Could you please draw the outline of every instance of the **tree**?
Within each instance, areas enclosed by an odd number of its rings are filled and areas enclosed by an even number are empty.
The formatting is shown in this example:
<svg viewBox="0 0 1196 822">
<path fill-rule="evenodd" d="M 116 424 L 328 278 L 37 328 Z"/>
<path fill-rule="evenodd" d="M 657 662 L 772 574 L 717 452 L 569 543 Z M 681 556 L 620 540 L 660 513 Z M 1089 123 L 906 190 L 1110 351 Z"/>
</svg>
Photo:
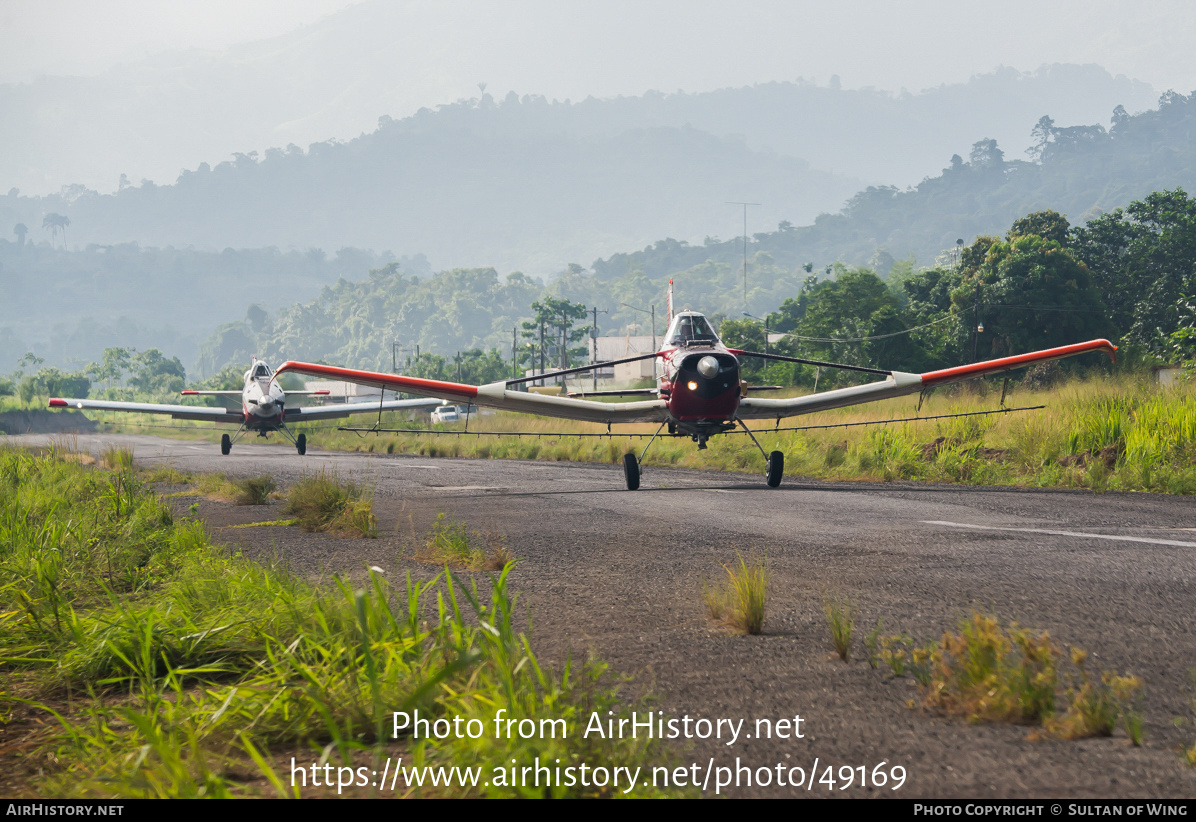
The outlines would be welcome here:
<svg viewBox="0 0 1196 822">
<path fill-rule="evenodd" d="M 28 229 L 24 223 L 19 222 L 13 227 L 13 232 L 17 237 L 17 241 L 18 245 L 23 247 Z"/>
<path fill-rule="evenodd" d="M 43 219 L 43 230 L 50 229 L 52 240 L 60 230 L 63 238 L 63 247 L 66 248 L 66 227 L 70 225 L 70 219 L 64 215 L 53 213 L 48 213 Z"/>
<path fill-rule="evenodd" d="M 36 396 L 62 397 L 83 399 L 87 397 L 90 390 L 91 382 L 82 372 L 65 373 L 54 367 L 47 367 L 39 370 L 36 374 L 24 378 L 18 388 L 18 394 L 24 403 L 29 403 Z"/>
<path fill-rule="evenodd" d="M 815 359 L 835 360 L 858 365 L 877 365 L 869 358 L 886 354 L 887 346 L 876 346 L 860 339 L 881 334 L 890 334 L 904 329 L 899 301 L 876 274 L 867 267 L 842 271 L 834 280 L 818 283 L 809 294 L 804 315 L 797 325 L 797 336 L 813 339 L 802 340 L 803 352 Z M 885 362 L 884 367 L 903 367 L 904 363 Z M 824 341 L 842 339 L 842 343 Z M 847 378 L 837 374 L 834 379 Z"/>
<path fill-rule="evenodd" d="M 1015 221 L 1005 236 L 1009 240 L 1019 236 L 1036 235 L 1058 243 L 1062 246 L 1067 246 L 1069 242 L 1069 236 L 1070 224 L 1064 216 L 1052 210 L 1046 210 L 1029 214 Z"/>
<path fill-rule="evenodd" d="M 185 370 L 178 357 L 167 359 L 158 348 L 152 348 L 135 355 L 132 359 L 133 376 L 129 377 L 129 384 L 143 393 L 178 393 L 185 385 Z"/>
<path fill-rule="evenodd" d="M 589 329 L 585 326 L 574 327 L 578 321 L 584 320 L 588 313 L 585 303 L 574 303 L 566 299 L 547 297 L 532 303 L 533 319 L 522 323 L 522 335 L 524 339 L 539 340 L 541 370 L 549 370 L 554 367 L 564 369 L 569 368 L 575 358 L 584 358 L 588 351 L 588 346 L 575 345 L 587 338 Z M 554 362 L 550 364 L 548 358 L 550 352 L 555 353 Z"/>
<path fill-rule="evenodd" d="M 1004 152 L 998 148 L 996 139 L 986 138 L 973 144 L 969 158 L 971 166 L 976 169 L 991 170 L 1001 170 L 1004 166 Z"/>
<path fill-rule="evenodd" d="M 86 371 L 89 376 L 99 382 L 107 383 L 109 387 L 120 384 L 126 371 L 130 368 L 135 349 L 127 347 L 109 347 L 104 350 L 101 363 L 92 362 L 87 367 Z"/>
<path fill-rule="evenodd" d="M 1072 249 L 1087 265 L 1108 309 L 1115 332 L 1129 342 L 1143 344 L 1156 355 L 1168 354 L 1171 334 L 1180 327 L 1186 295 L 1196 295 L 1196 203 L 1181 187 L 1173 190 L 1155 192 L 1141 200 L 1090 221 L 1072 232 Z"/>
<path fill-rule="evenodd" d="M 244 375 L 246 368 L 246 363 L 234 363 L 227 365 L 214 375 L 200 383 L 197 387 L 206 390 L 240 390 L 244 384 Z"/>
<path fill-rule="evenodd" d="M 1035 162 L 1041 162 L 1045 155 L 1048 144 L 1052 138 L 1054 122 L 1049 116 L 1044 115 L 1032 130 L 1031 135 L 1036 143 L 1025 151 Z"/>
<path fill-rule="evenodd" d="M 980 320 L 986 329 L 978 339 L 977 356 L 981 360 L 1022 352 L 1059 346 L 1106 335 L 1111 331 L 1106 309 L 1085 265 L 1057 242 L 1034 234 L 1028 234 L 992 244 L 983 264 L 952 293 L 952 301 L 957 312 L 970 320 L 978 299 Z"/>
</svg>

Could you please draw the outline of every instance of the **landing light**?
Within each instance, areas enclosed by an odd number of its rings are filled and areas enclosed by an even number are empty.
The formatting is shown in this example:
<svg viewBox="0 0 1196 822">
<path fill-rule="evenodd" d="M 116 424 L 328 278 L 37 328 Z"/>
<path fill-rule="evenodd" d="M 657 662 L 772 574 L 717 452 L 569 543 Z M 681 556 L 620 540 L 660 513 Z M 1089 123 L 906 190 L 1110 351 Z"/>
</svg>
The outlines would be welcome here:
<svg viewBox="0 0 1196 822">
<path fill-rule="evenodd" d="M 687 388 L 691 391 L 696 391 L 698 387 L 697 381 L 692 381 L 687 382 Z"/>
</svg>

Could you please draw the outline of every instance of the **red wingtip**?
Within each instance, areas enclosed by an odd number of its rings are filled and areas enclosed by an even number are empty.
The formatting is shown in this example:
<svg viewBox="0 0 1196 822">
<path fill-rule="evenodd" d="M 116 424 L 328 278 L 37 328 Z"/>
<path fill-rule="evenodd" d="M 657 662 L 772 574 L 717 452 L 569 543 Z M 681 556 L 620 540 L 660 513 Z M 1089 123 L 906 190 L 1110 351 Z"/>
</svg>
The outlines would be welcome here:
<svg viewBox="0 0 1196 822">
<path fill-rule="evenodd" d="M 68 407 L 68 404 L 66 400 L 58 398 L 53 398 L 49 400 L 49 407 L 58 408 L 64 407 Z"/>
<path fill-rule="evenodd" d="M 179 392 L 183 395 L 197 395 L 199 392 L 196 390 L 190 389 L 186 389 Z"/>
<path fill-rule="evenodd" d="M 1105 339 L 1098 339 L 1085 342 L 1003 358 L 933 371 L 921 375 L 923 385 L 927 387 L 951 383 L 970 378 L 1003 372 L 1026 366 L 1095 351 L 1104 352 L 1116 363 L 1115 354 L 1117 347 Z"/>
<path fill-rule="evenodd" d="M 330 395 L 330 390 L 326 389 L 322 390 L 318 390 L 313 392 L 314 395 Z"/>
</svg>

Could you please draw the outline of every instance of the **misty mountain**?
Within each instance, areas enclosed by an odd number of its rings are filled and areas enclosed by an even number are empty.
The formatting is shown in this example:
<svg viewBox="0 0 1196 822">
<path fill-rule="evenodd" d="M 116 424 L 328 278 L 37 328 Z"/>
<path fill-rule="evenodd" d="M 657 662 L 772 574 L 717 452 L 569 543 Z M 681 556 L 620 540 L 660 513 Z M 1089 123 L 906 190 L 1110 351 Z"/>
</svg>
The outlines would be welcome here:
<svg viewBox="0 0 1196 822">
<path fill-rule="evenodd" d="M 625 306 L 652 307 L 663 317 L 665 282 L 675 280 L 677 305 L 735 319 L 746 310 L 763 317 L 818 279 L 846 271 L 848 266 L 868 266 L 885 278 L 898 268 L 908 278 L 919 259 L 926 265 L 938 258 L 953 269 L 957 238 L 970 244 L 978 234 L 1001 235 L 1016 218 L 1048 208 L 1066 213 L 1074 225 L 1159 190 L 1180 187 L 1196 190 L 1196 147 L 1188 137 L 1196 126 L 1196 96 L 1164 94 L 1157 109 L 1132 116 L 1118 109 L 1108 130 L 1102 126 L 1062 127 L 1043 117 L 1034 129 L 1035 161 L 1007 160 L 994 140 L 977 140 L 966 161 L 957 155 L 942 173 L 905 192 L 892 187 L 870 187 L 856 194 L 840 214 L 821 216 L 809 226 L 781 225 L 776 231 L 757 233 L 749 241 L 746 305 L 740 240 L 694 244 L 674 239 L 660 240 L 643 249 L 595 261 L 589 270 L 575 265 L 557 275 L 547 289 L 517 273 L 503 280 L 493 269 L 457 270 L 423 278 L 405 276 L 400 265 L 377 270 L 365 281 L 339 283 L 308 303 L 291 307 L 251 328 L 247 322 L 228 323 L 203 344 L 204 372 L 213 371 L 251 348 L 275 356 L 320 359 L 363 368 L 386 369 L 393 344 L 447 356 L 471 348 L 495 348 L 509 356 L 512 327 L 530 314 L 530 302 L 546 292 L 600 309 L 599 326 L 619 334 L 635 321 L 643 334 L 648 317 Z"/>
<path fill-rule="evenodd" d="M 183 171 L 172 185 L 124 185 L 117 194 L 101 195 L 78 183 L 48 197 L 0 197 L 0 223 L 38 225 L 47 213 L 65 214 L 72 220 L 71 236 L 78 245 L 134 242 L 154 246 L 388 249 L 400 255 L 426 254 L 436 268 L 482 264 L 544 276 L 571 261 L 590 260 L 672 236 L 692 242 L 740 233 L 734 200 L 761 203 L 748 214 L 752 226 L 810 222 L 821 212 L 833 212 L 868 182 L 890 185 L 920 180 L 980 136 L 1018 135 L 1014 147 L 1029 143 L 1028 124 L 1048 111 L 1062 124 L 1084 111 L 1101 120 L 1119 103 L 1131 110 L 1143 105 L 1149 88 L 1090 66 L 1052 66 L 1027 75 L 1007 69 L 915 95 L 780 82 L 701 94 L 659 94 L 565 103 L 511 93 L 499 102 L 487 95 L 399 119 L 381 116 L 377 129 L 354 139 L 236 154 L 232 160 Z M 135 152 L 148 157 L 172 140 L 123 117 L 111 136 L 101 124 L 52 119 L 52 135 L 37 136 L 46 120 L 38 111 L 52 98 L 62 118 L 113 117 L 122 105 L 101 105 L 101 89 L 72 92 L 72 80 L 46 80 L 55 87 L 0 89 L 0 111 L 17 97 L 24 101 L 0 121 L 0 162 L 67 169 L 78 151 L 102 162 L 104 142 L 122 134 Z M 184 67 L 145 74 L 151 77 L 188 77 L 187 87 L 154 112 L 157 117 L 183 116 L 184 100 L 214 74 L 224 90 L 193 110 L 203 128 L 187 127 L 189 140 L 222 123 L 253 122 L 278 102 L 260 78 L 243 84 L 204 61 L 204 71 L 193 76 Z M 261 105 L 235 102 L 243 92 L 260 99 Z M 155 95 L 144 89 L 131 98 L 143 104 Z M 208 108 L 226 97 L 227 116 Z M 44 156 L 20 159 L 35 147 Z M 75 149 L 61 141 L 83 140 Z"/>
<path fill-rule="evenodd" d="M 157 345 L 195 365 L 199 343 L 220 323 L 237 325 L 251 302 L 272 311 L 271 328 L 288 328 L 285 349 L 302 348 L 305 356 L 384 357 L 387 340 L 398 339 L 436 353 L 451 354 L 456 346 L 504 346 L 517 300 L 544 293 L 542 284 L 522 278 L 514 283 L 519 298 L 497 292 L 509 287 L 498 273 L 432 276 L 434 267 L 422 256 L 398 260 L 401 276 L 380 280 L 368 294 L 355 286 L 394 257 L 345 249 L 328 258 L 319 250 L 281 252 L 276 249 L 214 252 L 123 246 L 64 251 L 60 232 L 31 221 L 27 233 L 46 237 L 35 246 L 0 240 L 0 278 L 7 294 L 0 311 L 0 364 L 32 349 L 62 365 L 95 358 L 105 345 Z M 776 231 L 755 232 L 749 241 L 749 310 L 761 316 L 802 287 L 806 262 L 819 272 L 830 264 L 870 265 L 884 275 L 896 261 L 930 263 L 958 240 L 1002 231 L 1024 213 L 1050 208 L 1066 213 L 1074 224 L 1160 189 L 1196 188 L 1196 146 L 1189 138 L 1196 124 L 1196 96 L 1166 94 L 1157 109 L 1134 115 L 1116 109 L 1108 130 L 1103 125 L 1061 126 L 1046 118 L 1025 126 L 1034 141 L 1034 161 L 1008 158 L 994 139 L 977 140 L 965 158 L 954 156 L 941 173 L 908 190 L 874 185 L 856 193 L 840 213 L 821 215 L 804 226 L 784 221 Z M 733 317 L 742 307 L 742 243 L 710 237 L 700 243 L 670 238 L 598 259 L 589 266 L 558 266 L 551 292 L 613 311 L 606 321 L 627 324 L 635 317 L 618 303 L 659 304 L 664 281 L 675 275 L 680 299 Z M 126 190 L 114 199 L 140 205 L 151 218 L 152 196 L 259 177 L 285 179 L 288 164 L 306 168 L 323 155 L 295 151 L 192 174 L 174 188 Z M 258 329 L 239 326 L 204 346 L 203 371 L 220 368 L 223 355 L 251 346 L 283 353 L 283 343 Z M 513 235 L 522 230 L 519 213 L 499 211 L 487 219 Z M 385 125 L 372 139 L 410 141 L 417 137 L 395 123 Z M 259 203 L 230 201 L 232 221 L 252 221 Z M 26 198 L 0 197 L 0 219 L 13 217 Z M 681 131 L 698 146 L 729 146 L 699 131 Z M 488 228 L 458 217 L 450 227 L 465 236 Z M 559 159 L 561 174 L 588 175 L 593 188 L 600 188 L 592 169 L 577 170 Z M 353 145 L 333 146 L 327 151 L 352 156 Z M 72 244 L 80 227 L 74 219 L 65 229 Z M 418 310 L 399 309 L 418 294 Z M 104 200 L 93 194 L 75 205 Z M 457 170 L 462 181 L 478 171 Z M 365 172 L 357 183 L 370 192 Z M 562 199 L 559 208 L 578 207 Z"/>
<path fill-rule="evenodd" d="M 565 263 L 641 246 L 667 233 L 701 237 L 710 225 L 734 226 L 736 210 L 725 201 L 747 199 L 748 192 L 808 221 L 819 212 L 803 204 L 812 200 L 840 202 L 860 187 L 858 181 L 811 169 L 804 161 L 747 149 L 742 140 L 722 138 L 689 127 L 635 129 L 608 136 L 584 137 L 549 133 L 520 137 L 460 126 L 451 117 L 430 112 L 406 122 L 384 121 L 377 131 L 346 143 L 326 143 L 269 151 L 260 159 L 245 154 L 213 168 L 204 163 L 170 186 L 140 185 L 109 196 L 78 190 L 46 198 L 0 197 L 0 221 L 38 226 L 47 212 L 69 216 L 71 241 L 79 245 L 133 241 L 153 246 L 324 248 L 354 247 L 396 250 L 400 254 L 424 253 L 437 268 L 478 260 L 507 271 L 520 267 L 539 274 L 558 269 Z M 485 96 L 475 107 L 533 112 L 545 102 L 511 100 L 500 105 Z"/>
<path fill-rule="evenodd" d="M 426 105 L 475 95 L 479 80 L 500 79 L 521 95 L 545 91 L 530 84 L 550 65 L 555 76 L 586 77 L 587 88 L 601 81 L 602 66 L 585 66 L 585 57 L 606 42 L 642 43 L 647 65 L 668 53 L 668 42 L 643 43 L 633 18 L 571 6 L 526 8 L 526 4 L 434 4 L 375 0 L 355 5 L 287 34 L 214 52 L 198 50 L 170 52 L 114 67 L 95 77 L 46 76 L 32 82 L 0 86 L 0 192 L 14 186 L 33 196 L 51 193 L 73 183 L 106 193 L 115 190 L 122 173 L 135 185 L 145 178 L 164 184 L 203 161 L 215 165 L 235 154 L 281 146 L 348 139 L 373 130 L 382 115 L 402 119 Z M 1096 66 L 1049 66 L 1024 74 L 1009 68 L 925 90 L 843 88 L 832 72 L 849 70 L 854 56 L 845 52 L 842 66 L 826 65 L 830 83 L 801 80 L 695 94 L 661 94 L 559 103 L 543 117 L 527 118 L 517 134 L 610 135 L 634 128 L 691 126 L 718 136 L 743 135 L 748 147 L 805 159 L 815 168 L 875 183 L 910 185 L 936 170 L 940 157 L 964 151 L 978 135 L 990 136 L 1018 155 L 1027 143 L 1019 124 L 1049 112 L 1062 123 L 1092 123 L 1120 103 L 1132 112 L 1147 108 L 1157 94 L 1148 85 L 1109 74 Z M 525 70 L 512 70 L 511 49 L 528 51 Z M 576 38 L 537 38 L 537 30 L 575 31 Z M 676 33 L 685 31 L 685 5 L 677 2 Z M 837 209 L 841 201 L 813 203 L 814 211 Z M 800 214 L 781 214 L 769 221 L 800 219 Z"/>
</svg>

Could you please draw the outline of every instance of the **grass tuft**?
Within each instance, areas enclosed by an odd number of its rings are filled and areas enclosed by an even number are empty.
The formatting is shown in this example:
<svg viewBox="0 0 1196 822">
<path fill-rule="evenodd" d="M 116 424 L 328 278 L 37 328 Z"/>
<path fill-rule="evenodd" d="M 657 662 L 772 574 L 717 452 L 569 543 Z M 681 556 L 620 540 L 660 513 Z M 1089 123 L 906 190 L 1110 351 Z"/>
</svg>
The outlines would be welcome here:
<svg viewBox="0 0 1196 822">
<path fill-rule="evenodd" d="M 194 477 L 190 474 L 180 471 L 171 465 L 158 465 L 144 471 L 144 481 L 152 483 L 158 483 L 168 485 L 187 485 L 194 481 Z"/>
<path fill-rule="evenodd" d="M 945 632 L 939 645 L 931 651 L 931 676 L 925 699 L 926 704 L 947 714 L 963 716 L 972 722 L 1010 721 L 1039 724 L 1054 713 L 1057 682 L 1057 662 L 1060 652 L 1051 643 L 1047 631 L 1036 634 L 1012 624 L 1007 631 L 996 617 L 976 612 L 954 632 Z"/>
<path fill-rule="evenodd" d="M 100 461 L 105 468 L 122 471 L 132 471 L 134 464 L 134 452 L 132 447 L 122 447 L 114 445 L 108 445 L 102 450 Z"/>
<path fill-rule="evenodd" d="M 770 577 L 764 557 L 754 556 L 749 560 L 737 553 L 738 564 L 722 565 L 728 577 L 719 585 L 703 584 L 703 597 L 709 614 L 712 618 L 744 634 L 760 634 L 765 620 L 766 603 Z"/>
<path fill-rule="evenodd" d="M 263 505 L 268 504 L 270 495 L 276 488 L 275 479 L 270 475 L 262 475 L 260 476 L 235 480 L 234 484 L 237 490 L 234 501 L 237 505 Z"/>
<path fill-rule="evenodd" d="M 1036 632 L 1020 628 L 1014 623 L 1005 628 L 996 617 L 975 611 L 955 632 L 946 631 L 937 645 L 915 647 L 908 635 L 881 637 L 881 658 L 887 661 L 897 677 L 909 668 L 922 688 L 924 705 L 948 715 L 965 717 L 969 722 L 1010 722 L 1041 726 L 1030 738 L 1074 739 L 1111 736 L 1120 718 L 1131 745 L 1141 746 L 1143 735 L 1141 708 L 1143 683 L 1138 677 L 1106 671 L 1096 678 L 1086 670 L 1087 652 L 1073 647 L 1068 655 L 1052 643 L 1046 631 Z M 1070 685 L 1060 694 L 1060 666 L 1068 657 L 1074 669 L 1069 675 Z M 1067 704 L 1063 712 L 1056 713 L 1057 703 Z"/>
<path fill-rule="evenodd" d="M 458 522 L 440 511 L 422 545 L 416 545 L 415 558 L 420 561 L 473 570 L 499 571 L 515 560 L 507 546 L 505 536 L 490 531 L 482 532 L 469 529 L 464 523 Z"/>
<path fill-rule="evenodd" d="M 377 522 L 372 510 L 372 498 L 359 486 L 350 482 L 341 482 L 338 477 L 323 471 L 318 475 L 306 476 L 288 490 L 286 512 L 295 516 L 301 528 L 308 532 L 328 532 L 353 534 L 372 538 L 377 536 Z"/>
<path fill-rule="evenodd" d="M 846 596 L 829 590 L 824 596 L 824 607 L 831 633 L 833 646 L 840 659 L 845 662 L 849 661 L 851 643 L 854 624 L 854 607 L 850 599 Z"/>
</svg>

